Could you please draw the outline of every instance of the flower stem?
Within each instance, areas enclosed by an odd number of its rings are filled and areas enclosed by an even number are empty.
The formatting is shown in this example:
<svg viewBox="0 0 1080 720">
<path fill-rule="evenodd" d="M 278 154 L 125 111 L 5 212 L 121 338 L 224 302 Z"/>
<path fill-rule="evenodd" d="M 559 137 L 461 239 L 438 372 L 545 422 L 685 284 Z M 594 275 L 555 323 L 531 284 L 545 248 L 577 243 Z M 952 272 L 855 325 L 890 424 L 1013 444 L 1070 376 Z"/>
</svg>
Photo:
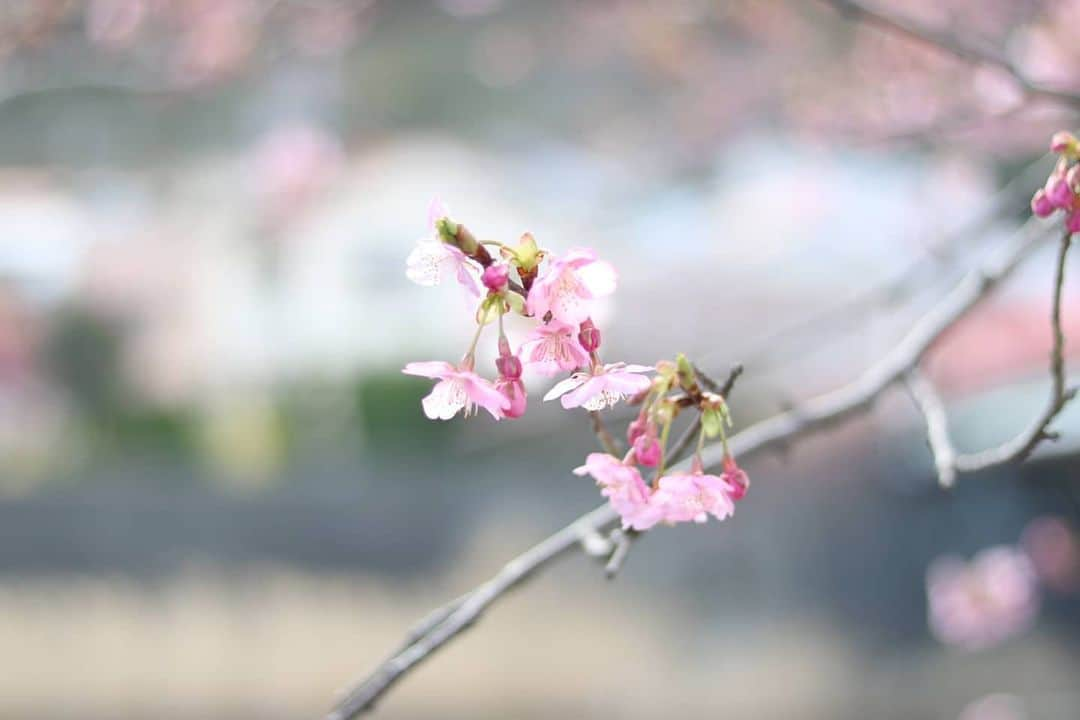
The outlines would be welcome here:
<svg viewBox="0 0 1080 720">
<path fill-rule="evenodd" d="M 673 423 L 670 418 L 663 426 L 660 439 L 661 453 L 661 457 L 657 467 L 656 481 L 663 475 L 667 458 L 667 448 L 671 426 Z"/>
<path fill-rule="evenodd" d="M 467 351 L 463 357 L 462 363 L 468 370 L 472 370 L 475 364 L 475 350 L 485 325 L 482 321 L 478 326 Z"/>
</svg>

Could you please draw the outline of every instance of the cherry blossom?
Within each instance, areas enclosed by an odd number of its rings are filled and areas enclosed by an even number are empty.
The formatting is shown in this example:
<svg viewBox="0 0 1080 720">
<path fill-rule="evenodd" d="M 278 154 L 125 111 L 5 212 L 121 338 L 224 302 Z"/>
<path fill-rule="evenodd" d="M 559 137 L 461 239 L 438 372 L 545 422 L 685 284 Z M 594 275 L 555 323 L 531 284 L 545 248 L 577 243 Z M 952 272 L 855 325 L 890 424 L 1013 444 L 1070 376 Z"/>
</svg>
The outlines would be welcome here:
<svg viewBox="0 0 1080 720">
<path fill-rule="evenodd" d="M 662 513 L 659 507 L 652 503 L 650 491 L 636 467 L 625 464 L 609 454 L 603 453 L 592 453 L 587 456 L 585 464 L 572 471 L 578 476 L 591 475 L 601 488 L 601 494 L 606 497 L 622 519 L 624 529 L 644 530 L 650 528 L 662 519 Z"/>
<path fill-rule="evenodd" d="M 660 478 L 658 482 L 658 488 L 653 498 L 653 503 L 662 510 L 663 519 L 674 523 L 692 521 L 698 523 L 706 522 L 710 514 L 722 521 L 734 513 L 734 502 L 732 497 L 733 487 L 721 477 L 704 473 L 699 467 L 688 473 L 673 473 Z"/>
<path fill-rule="evenodd" d="M 459 368 L 442 361 L 414 362 L 407 364 L 403 370 L 405 374 L 438 379 L 430 394 L 423 398 L 422 405 L 426 416 L 430 419 L 449 420 L 463 409 L 466 418 L 475 412 L 477 406 L 484 408 L 498 421 L 511 406 L 512 402 L 490 382 L 466 367 Z"/>
<path fill-rule="evenodd" d="M 573 248 L 561 257 L 552 258 L 545 270 L 541 272 L 528 294 L 527 307 L 529 314 L 543 318 L 549 311 L 554 319 L 577 326 L 592 315 L 592 300 L 613 293 L 616 285 L 616 272 L 609 263 L 598 260 L 594 251 L 587 248 Z"/>
<path fill-rule="evenodd" d="M 1031 209 L 1034 215 L 1043 218 L 1050 216 L 1060 209 L 1066 213 L 1065 223 L 1066 229 L 1071 233 L 1080 233 L 1080 143 L 1070 132 L 1062 131 L 1055 134 L 1051 141 L 1051 151 L 1060 155 L 1059 160 L 1043 187 L 1036 191 L 1031 201 Z"/>
<path fill-rule="evenodd" d="M 539 325 L 533 329 L 528 338 L 521 346 L 521 353 L 526 356 L 527 365 L 541 374 L 550 377 L 562 372 L 571 372 L 589 365 L 589 356 L 580 343 L 574 326 L 553 319 L 549 323 Z"/>
<path fill-rule="evenodd" d="M 448 216 L 448 211 L 439 199 L 434 199 L 429 207 L 428 214 L 428 225 L 431 235 L 418 241 L 416 247 L 411 251 L 406 260 L 406 277 L 418 285 L 429 287 L 439 285 L 445 277 L 452 275 L 471 295 L 478 297 L 482 294 L 481 284 L 476 275 L 477 269 L 461 249 L 442 241 L 437 228 L 438 222 Z"/>
<path fill-rule="evenodd" d="M 556 384 L 544 397 L 544 402 L 560 397 L 562 406 L 567 409 L 581 407 L 590 411 L 598 411 L 614 405 L 627 396 L 633 396 L 650 388 L 651 380 L 642 374 L 655 370 L 649 366 L 628 364 L 619 362 L 596 367 L 592 372 L 580 372 Z"/>
</svg>

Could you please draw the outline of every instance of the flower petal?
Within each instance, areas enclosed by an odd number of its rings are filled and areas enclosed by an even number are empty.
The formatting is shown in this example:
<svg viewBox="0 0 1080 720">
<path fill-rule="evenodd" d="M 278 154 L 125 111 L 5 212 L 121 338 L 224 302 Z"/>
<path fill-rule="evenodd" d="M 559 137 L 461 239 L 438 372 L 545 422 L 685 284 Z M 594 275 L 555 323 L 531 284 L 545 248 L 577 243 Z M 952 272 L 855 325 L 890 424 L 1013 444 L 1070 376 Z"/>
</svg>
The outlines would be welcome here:
<svg viewBox="0 0 1080 720">
<path fill-rule="evenodd" d="M 563 396 L 561 400 L 562 406 L 566 409 L 572 409 L 583 405 L 591 399 L 604 391 L 605 387 L 605 383 L 601 376 L 597 377 L 589 377 L 579 388 Z"/>
<path fill-rule="evenodd" d="M 484 408 L 497 420 L 503 418 L 503 410 L 510 408 L 510 400 L 488 381 L 475 375 L 461 378 L 465 387 L 465 391 L 470 401 Z"/>
<path fill-rule="evenodd" d="M 441 219 L 449 216 L 449 208 L 445 205 L 440 197 L 434 196 L 430 202 L 427 216 L 429 229 L 435 230 L 436 222 Z"/>
<path fill-rule="evenodd" d="M 557 383 L 544 395 L 543 400 L 544 402 L 557 398 L 574 389 L 580 386 L 589 379 L 587 376 L 580 375 L 576 375 L 565 379 Z"/>
<path fill-rule="evenodd" d="M 480 297 L 481 293 L 481 286 L 479 281 L 472 271 L 468 262 L 463 261 L 458 264 L 457 271 L 457 280 L 470 294 L 476 297 Z"/>
<path fill-rule="evenodd" d="M 446 245 L 442 242 L 431 240 L 421 240 L 406 258 L 406 275 L 408 279 L 419 285 L 429 287 L 438 285 L 443 275 L 445 263 L 452 257 Z"/>
<path fill-rule="evenodd" d="M 593 297 L 599 297 L 611 294 L 616 290 L 617 276 L 614 267 L 606 261 L 595 261 L 584 265 L 576 271 L 577 277 Z"/>
<path fill-rule="evenodd" d="M 642 375 L 625 372 L 616 372 L 605 375 L 606 382 L 606 386 L 610 389 L 625 395 L 634 395 L 644 391 L 650 387 L 652 383 L 651 379 Z"/>
<path fill-rule="evenodd" d="M 457 371 L 450 363 L 443 361 L 427 361 L 425 362 L 409 362 L 402 370 L 403 374 L 432 378 L 443 379 Z"/>
<path fill-rule="evenodd" d="M 421 401 L 426 416 L 430 419 L 448 420 L 455 416 L 467 403 L 468 399 L 463 382 L 455 377 L 441 381 L 435 385 L 430 394 Z"/>
</svg>

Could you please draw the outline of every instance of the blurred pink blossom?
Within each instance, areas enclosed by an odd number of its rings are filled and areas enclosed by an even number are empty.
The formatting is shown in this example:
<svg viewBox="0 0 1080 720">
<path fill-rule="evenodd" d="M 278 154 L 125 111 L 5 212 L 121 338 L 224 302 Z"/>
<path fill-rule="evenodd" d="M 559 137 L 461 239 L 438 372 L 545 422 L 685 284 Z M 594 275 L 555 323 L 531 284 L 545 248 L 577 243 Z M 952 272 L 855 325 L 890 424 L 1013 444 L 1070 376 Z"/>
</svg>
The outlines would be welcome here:
<svg viewBox="0 0 1080 720">
<path fill-rule="evenodd" d="M 112 50 L 124 48 L 130 45 L 136 38 L 146 19 L 148 9 L 146 0 L 91 0 L 86 10 L 86 34 L 91 43 Z"/>
<path fill-rule="evenodd" d="M 1027 556 L 1016 548 L 1000 546 L 981 551 L 969 562 L 950 556 L 940 558 L 931 565 L 927 573 L 928 620 L 931 631 L 939 641 L 970 651 L 989 648 L 1029 629 L 1035 621 L 1039 605 L 1035 572 Z"/>
<path fill-rule="evenodd" d="M 1080 587 L 1080 541 L 1068 523 L 1060 517 L 1046 516 L 1034 519 L 1024 530 L 1021 542 L 1029 557 L 1039 580 L 1050 589 L 1060 592 L 1076 592 Z"/>
<path fill-rule="evenodd" d="M 286 221 L 299 212 L 341 172 L 345 162 L 344 152 L 338 139 L 322 128 L 306 125 L 280 127 L 266 134 L 258 143 L 253 156 L 255 190 L 261 201 L 264 211 L 272 223 Z"/>
</svg>

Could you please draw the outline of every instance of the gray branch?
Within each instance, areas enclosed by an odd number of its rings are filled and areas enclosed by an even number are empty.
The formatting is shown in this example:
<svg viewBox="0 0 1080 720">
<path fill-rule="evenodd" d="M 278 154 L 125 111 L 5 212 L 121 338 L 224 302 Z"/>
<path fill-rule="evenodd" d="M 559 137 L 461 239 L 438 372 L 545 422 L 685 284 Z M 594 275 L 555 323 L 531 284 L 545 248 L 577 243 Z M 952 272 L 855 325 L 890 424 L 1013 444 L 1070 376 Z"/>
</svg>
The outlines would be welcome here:
<svg viewBox="0 0 1080 720">
<path fill-rule="evenodd" d="M 1050 430 L 1050 426 L 1064 408 L 1076 396 L 1077 388 L 1067 388 L 1064 359 L 1065 338 L 1061 323 L 1061 310 L 1067 254 L 1071 244 L 1071 234 L 1065 231 L 1059 243 L 1053 285 L 1050 322 L 1053 339 L 1050 358 L 1051 392 L 1046 407 L 1032 422 L 1013 438 L 997 446 L 977 453 L 957 454 L 949 437 L 945 408 L 938 394 L 930 382 L 915 370 L 908 376 L 908 386 L 916 405 L 923 415 L 926 422 L 929 443 L 941 485 L 951 487 L 958 472 L 968 473 L 1007 463 L 1026 459 L 1043 440 L 1056 438 L 1056 434 Z"/>
</svg>

